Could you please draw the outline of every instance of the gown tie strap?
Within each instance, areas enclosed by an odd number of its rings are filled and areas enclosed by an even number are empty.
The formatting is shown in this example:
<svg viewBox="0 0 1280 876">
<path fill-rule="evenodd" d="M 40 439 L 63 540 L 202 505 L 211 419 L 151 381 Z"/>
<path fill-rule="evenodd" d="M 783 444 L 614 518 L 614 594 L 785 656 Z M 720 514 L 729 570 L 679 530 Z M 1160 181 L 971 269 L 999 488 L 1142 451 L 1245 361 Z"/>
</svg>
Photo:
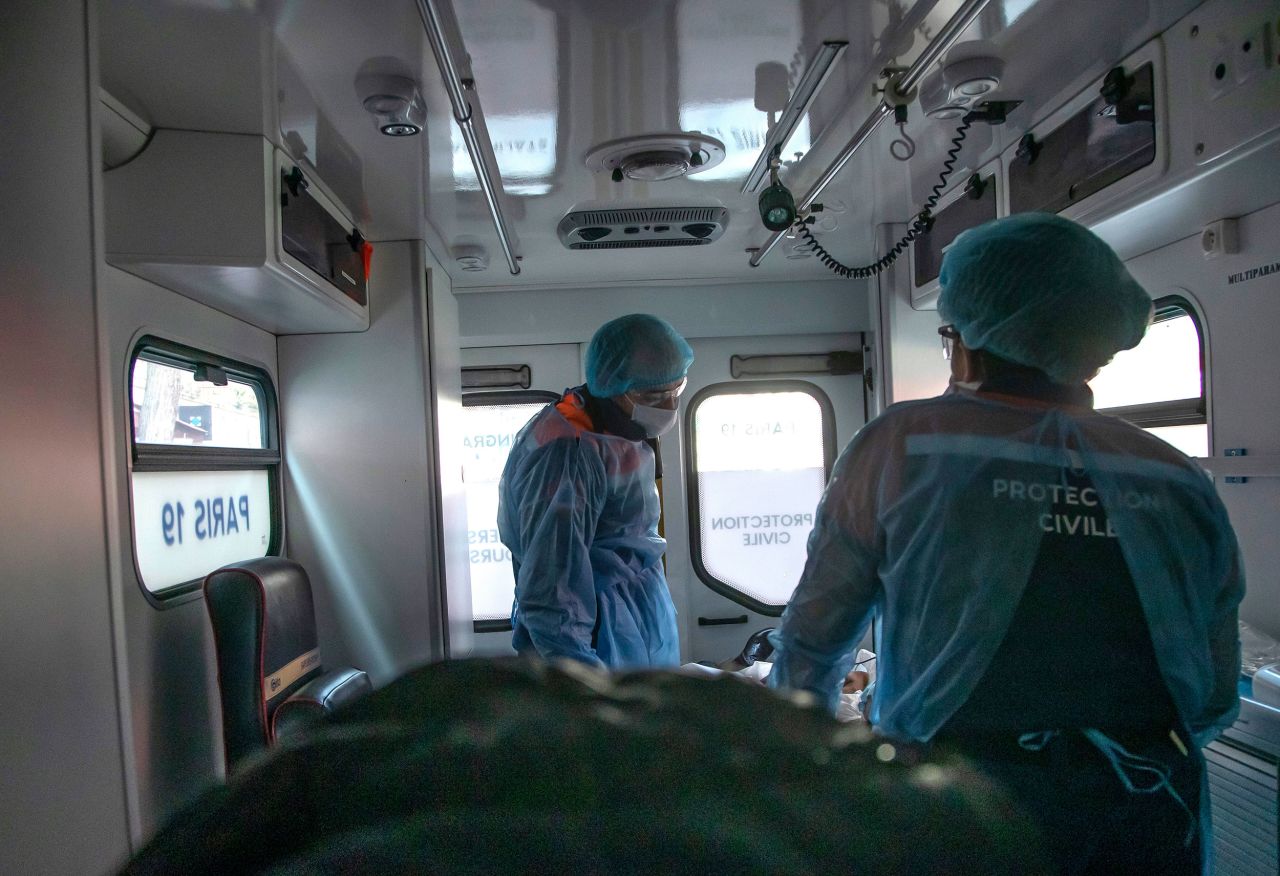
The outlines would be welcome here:
<svg viewBox="0 0 1280 876">
<path fill-rule="evenodd" d="M 1188 828 L 1184 838 L 1184 847 L 1189 846 L 1194 838 L 1197 818 L 1171 783 L 1171 768 L 1157 760 L 1134 754 L 1101 731 L 1093 728 L 1081 728 L 1079 733 L 1103 755 L 1127 792 L 1134 794 L 1151 794 L 1166 792 L 1188 816 Z M 1022 733 L 1018 738 L 1018 745 L 1027 751 L 1041 751 L 1062 733 L 1057 730 Z"/>
</svg>

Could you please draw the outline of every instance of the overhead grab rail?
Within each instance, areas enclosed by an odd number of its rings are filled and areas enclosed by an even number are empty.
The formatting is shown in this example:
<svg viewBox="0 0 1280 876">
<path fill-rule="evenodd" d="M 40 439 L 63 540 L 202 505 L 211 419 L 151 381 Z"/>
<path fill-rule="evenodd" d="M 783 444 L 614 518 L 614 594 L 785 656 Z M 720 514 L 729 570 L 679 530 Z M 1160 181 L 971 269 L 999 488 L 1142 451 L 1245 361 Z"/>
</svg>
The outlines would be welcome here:
<svg viewBox="0 0 1280 876">
<path fill-rule="evenodd" d="M 990 0 L 966 0 L 937 35 L 902 74 L 891 79 L 884 98 L 872 112 L 838 155 L 824 171 L 805 196 L 797 203 L 797 210 L 802 213 L 810 208 L 825 189 L 846 165 L 855 153 L 893 111 L 892 92 L 905 97 L 915 88 L 928 71 L 959 39 L 962 34 L 984 9 Z M 776 231 L 751 257 L 750 265 L 755 268 L 773 250 L 789 229 Z"/>
<path fill-rule="evenodd" d="M 461 132 L 511 274 L 518 275 L 521 270 L 515 250 L 515 243 L 503 212 L 501 201 L 502 191 L 500 177 L 489 163 L 488 156 L 492 151 L 491 143 L 486 151 L 480 137 L 488 138 L 482 127 L 483 115 L 478 106 L 469 101 L 464 91 L 474 89 L 474 81 L 461 77 L 446 38 L 441 16 L 440 3 L 448 0 L 417 0 L 418 8 L 451 103 L 454 120 Z"/>
<path fill-rule="evenodd" d="M 763 147 L 741 189 L 742 195 L 755 190 L 767 174 L 770 158 L 774 153 L 775 148 L 785 145 L 815 100 L 834 66 L 847 47 L 847 41 L 824 41 L 808 64 L 801 80 L 795 87 L 790 99 L 776 123 L 770 128 Z"/>
</svg>

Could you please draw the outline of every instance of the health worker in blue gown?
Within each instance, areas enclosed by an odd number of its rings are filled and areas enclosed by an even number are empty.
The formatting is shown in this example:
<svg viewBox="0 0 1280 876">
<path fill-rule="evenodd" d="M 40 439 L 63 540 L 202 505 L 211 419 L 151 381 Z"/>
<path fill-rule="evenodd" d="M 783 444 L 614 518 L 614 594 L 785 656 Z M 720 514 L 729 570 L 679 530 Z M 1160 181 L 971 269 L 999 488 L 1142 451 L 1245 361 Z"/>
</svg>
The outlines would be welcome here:
<svg viewBox="0 0 1280 876">
<path fill-rule="evenodd" d="M 566 658 L 615 670 L 679 665 L 678 622 L 661 563 L 667 542 L 657 533 L 660 514 L 657 438 L 676 424 L 678 402 L 694 355 L 686 341 L 666 322 L 652 315 L 631 314 L 606 323 L 593 336 L 586 357 L 587 384 L 566 390 L 562 398 L 535 415 L 516 437 L 500 481 L 498 523 L 500 538 L 511 552 L 516 582 L 512 619 L 514 649 L 549 659 Z"/>
<path fill-rule="evenodd" d="M 1087 382 L 1115 353 L 1137 346 L 1151 318 L 1152 302 L 1109 247 L 1084 227 L 1050 214 L 1031 213 L 1001 219 L 963 233 L 947 252 L 941 270 L 940 333 L 950 357 L 952 384 L 941 397 L 896 404 L 862 430 L 841 454 L 816 516 L 804 572 L 777 631 L 773 686 L 810 691 L 832 708 L 856 647 L 874 614 L 879 616 L 878 673 L 869 719 L 887 737 L 956 745 L 1008 786 L 1037 818 L 1064 873 L 1196 873 L 1208 866 L 1208 796 L 1201 748 L 1231 724 L 1238 711 L 1239 646 L 1236 612 L 1245 588 L 1235 535 L 1209 476 L 1181 452 L 1123 420 L 1094 412 Z"/>
</svg>

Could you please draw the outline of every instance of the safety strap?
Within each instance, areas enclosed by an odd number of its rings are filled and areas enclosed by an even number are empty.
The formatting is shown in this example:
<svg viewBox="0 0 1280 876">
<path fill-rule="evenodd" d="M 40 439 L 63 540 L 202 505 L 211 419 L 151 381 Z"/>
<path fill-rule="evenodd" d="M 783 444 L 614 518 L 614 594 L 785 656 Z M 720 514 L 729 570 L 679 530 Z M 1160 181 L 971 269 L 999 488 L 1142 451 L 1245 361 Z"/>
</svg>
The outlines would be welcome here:
<svg viewBox="0 0 1280 876">
<path fill-rule="evenodd" d="M 1170 768 L 1161 762 L 1134 754 L 1099 730 L 1083 727 L 1079 732 L 1103 755 L 1128 793 L 1154 794 L 1164 790 L 1188 816 L 1188 827 L 1184 840 L 1184 847 L 1189 847 L 1194 837 L 1198 819 L 1172 785 Z M 1061 733 L 1055 730 L 1024 733 L 1018 739 L 1019 746 L 1030 751 L 1041 751 Z"/>
</svg>

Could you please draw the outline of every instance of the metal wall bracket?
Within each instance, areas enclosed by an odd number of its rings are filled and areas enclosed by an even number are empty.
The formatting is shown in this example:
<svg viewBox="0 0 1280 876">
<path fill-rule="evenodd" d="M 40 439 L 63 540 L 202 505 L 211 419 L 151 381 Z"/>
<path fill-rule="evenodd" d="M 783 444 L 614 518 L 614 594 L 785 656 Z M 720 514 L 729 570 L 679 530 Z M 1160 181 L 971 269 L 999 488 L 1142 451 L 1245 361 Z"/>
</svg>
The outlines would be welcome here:
<svg viewBox="0 0 1280 876">
<path fill-rule="evenodd" d="M 1224 457 L 1243 457 L 1247 455 L 1247 449 L 1243 448 L 1229 448 L 1224 450 Z M 1249 478 L 1241 476 L 1226 476 L 1223 483 L 1232 484 L 1246 484 Z"/>
<path fill-rule="evenodd" d="M 1247 483 L 1252 479 L 1280 479 L 1280 453 L 1251 455 L 1242 448 L 1224 450 L 1223 456 L 1196 458 L 1196 462 L 1216 478 L 1220 478 L 1226 483 Z"/>
</svg>

